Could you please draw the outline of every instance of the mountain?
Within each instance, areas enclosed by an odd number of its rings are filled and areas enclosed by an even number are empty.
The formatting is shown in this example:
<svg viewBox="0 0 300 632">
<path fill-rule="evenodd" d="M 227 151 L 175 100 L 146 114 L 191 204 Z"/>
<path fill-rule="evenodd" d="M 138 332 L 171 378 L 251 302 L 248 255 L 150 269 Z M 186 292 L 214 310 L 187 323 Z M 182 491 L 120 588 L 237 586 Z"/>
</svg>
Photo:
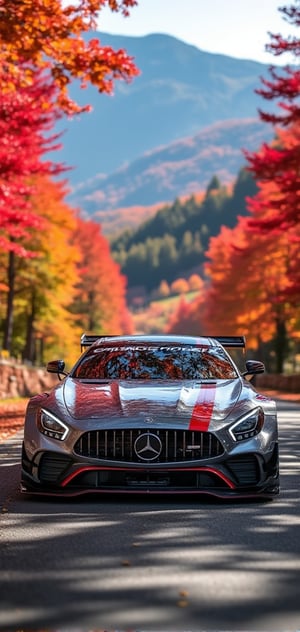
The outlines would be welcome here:
<svg viewBox="0 0 300 632">
<path fill-rule="evenodd" d="M 71 86 L 71 94 L 80 104 L 91 104 L 93 112 L 59 122 L 58 131 L 65 131 L 62 137 L 63 149 L 55 153 L 55 159 L 75 168 L 67 174 L 72 188 L 97 176 L 101 185 L 101 173 L 106 177 L 159 147 L 167 146 L 180 139 L 193 136 L 217 122 L 244 120 L 255 118 L 262 99 L 254 92 L 260 85 L 260 77 L 267 74 L 267 65 L 249 60 L 240 60 L 222 55 L 208 53 L 168 35 L 155 34 L 142 37 L 127 37 L 95 32 L 88 37 L 98 37 L 104 46 L 111 46 L 115 49 L 124 48 L 134 59 L 142 74 L 128 84 L 121 81 L 115 82 L 115 92 L 113 96 L 99 94 L 96 89 L 90 86 L 83 90 L 76 83 Z"/>
<path fill-rule="evenodd" d="M 72 204 L 83 209 L 89 215 L 101 223 L 103 232 L 109 236 L 125 228 L 133 227 L 144 220 L 146 215 L 153 215 L 159 205 L 205 190 L 213 174 L 225 185 L 233 182 L 242 166 L 246 163 L 242 147 L 251 151 L 256 150 L 266 138 L 266 126 L 256 119 L 245 119 L 243 120 L 229 120 L 216 123 L 204 129 L 194 136 L 184 138 L 146 153 L 131 163 L 117 170 L 109 176 L 102 175 L 86 182 L 76 189 L 70 197 Z"/>
</svg>

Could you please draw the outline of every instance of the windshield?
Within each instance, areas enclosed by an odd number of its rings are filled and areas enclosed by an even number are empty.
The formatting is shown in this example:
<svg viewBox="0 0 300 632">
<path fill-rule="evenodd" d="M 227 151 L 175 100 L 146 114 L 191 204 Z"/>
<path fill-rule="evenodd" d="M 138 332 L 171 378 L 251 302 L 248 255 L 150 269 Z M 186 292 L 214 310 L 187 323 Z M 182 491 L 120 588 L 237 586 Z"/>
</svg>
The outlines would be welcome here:
<svg viewBox="0 0 300 632">
<path fill-rule="evenodd" d="M 237 372 L 230 359 L 222 347 L 216 347 L 210 348 L 206 347 L 162 346 L 155 347 L 151 346 L 127 346 L 125 347 L 115 347 L 95 348 L 88 351 L 74 371 L 73 377 L 88 379 L 155 379 L 172 380 L 195 379 L 228 379 L 237 377 Z"/>
</svg>

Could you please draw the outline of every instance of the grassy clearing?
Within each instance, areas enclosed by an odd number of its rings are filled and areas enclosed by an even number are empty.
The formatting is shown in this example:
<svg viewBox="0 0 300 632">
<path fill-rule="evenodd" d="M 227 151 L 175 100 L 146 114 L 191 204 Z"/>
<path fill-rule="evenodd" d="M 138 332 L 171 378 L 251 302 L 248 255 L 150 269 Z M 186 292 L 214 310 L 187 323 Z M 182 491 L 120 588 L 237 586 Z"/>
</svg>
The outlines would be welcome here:
<svg viewBox="0 0 300 632">
<path fill-rule="evenodd" d="M 148 306 L 140 310 L 132 315 L 135 328 L 135 332 L 148 334 L 163 333 L 168 322 L 173 313 L 175 312 L 182 298 L 187 302 L 191 302 L 197 295 L 199 292 L 195 291 L 180 295 L 165 297 L 151 301 Z"/>
</svg>

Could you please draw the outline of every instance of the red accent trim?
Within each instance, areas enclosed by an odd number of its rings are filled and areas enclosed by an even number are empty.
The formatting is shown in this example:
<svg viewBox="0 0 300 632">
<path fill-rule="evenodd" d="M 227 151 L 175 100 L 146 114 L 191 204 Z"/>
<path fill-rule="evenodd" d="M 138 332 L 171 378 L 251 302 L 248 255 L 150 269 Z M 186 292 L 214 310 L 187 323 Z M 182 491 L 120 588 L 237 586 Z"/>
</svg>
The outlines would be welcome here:
<svg viewBox="0 0 300 632">
<path fill-rule="evenodd" d="M 196 402 L 192 412 L 192 414 L 189 426 L 189 430 L 207 431 L 210 423 L 215 402 L 216 388 L 216 384 L 207 384 L 203 383 L 200 387 Z"/>
<path fill-rule="evenodd" d="M 78 475 L 82 473 L 82 472 L 91 471 L 99 471 L 118 470 L 119 468 L 112 467 L 98 466 L 82 466 L 75 471 L 69 474 L 64 480 L 60 486 L 64 487 L 72 480 Z M 122 471 L 127 470 L 125 471 L 129 471 L 133 468 L 122 468 Z"/>
<path fill-rule="evenodd" d="M 235 489 L 235 485 L 234 484 L 228 477 L 218 470 L 212 467 L 200 467 L 198 468 L 194 468 L 198 471 L 209 472 L 215 475 L 225 482 L 231 489 Z"/>
<path fill-rule="evenodd" d="M 200 466 L 201 467 L 187 468 L 173 468 L 169 471 L 179 472 L 177 471 L 196 471 L 209 472 L 219 477 L 222 481 L 226 483 L 230 489 L 235 489 L 234 483 L 225 475 L 217 469 L 212 467 Z M 120 471 L 120 468 L 113 467 L 97 466 L 83 466 L 71 473 L 65 478 L 61 485 L 62 487 L 66 487 L 70 481 L 74 479 L 78 475 L 86 471 Z M 121 471 L 126 471 L 137 472 L 142 470 L 128 467 L 126 468 L 122 468 Z M 154 470 L 158 473 L 165 472 L 165 467 L 160 470 Z"/>
</svg>

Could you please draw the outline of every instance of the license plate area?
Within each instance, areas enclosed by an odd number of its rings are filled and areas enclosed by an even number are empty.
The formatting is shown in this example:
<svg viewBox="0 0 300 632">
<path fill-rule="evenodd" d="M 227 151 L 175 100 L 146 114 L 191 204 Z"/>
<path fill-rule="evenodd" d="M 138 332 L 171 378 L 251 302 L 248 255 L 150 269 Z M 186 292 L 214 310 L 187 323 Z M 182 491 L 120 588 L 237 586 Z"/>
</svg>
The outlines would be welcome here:
<svg viewBox="0 0 300 632">
<path fill-rule="evenodd" d="M 165 475 L 159 474 L 148 474 L 142 473 L 144 474 L 138 475 L 134 474 L 126 477 L 126 482 L 129 487 L 142 487 L 146 488 L 153 487 L 168 487 L 170 484 L 170 477 Z"/>
</svg>

